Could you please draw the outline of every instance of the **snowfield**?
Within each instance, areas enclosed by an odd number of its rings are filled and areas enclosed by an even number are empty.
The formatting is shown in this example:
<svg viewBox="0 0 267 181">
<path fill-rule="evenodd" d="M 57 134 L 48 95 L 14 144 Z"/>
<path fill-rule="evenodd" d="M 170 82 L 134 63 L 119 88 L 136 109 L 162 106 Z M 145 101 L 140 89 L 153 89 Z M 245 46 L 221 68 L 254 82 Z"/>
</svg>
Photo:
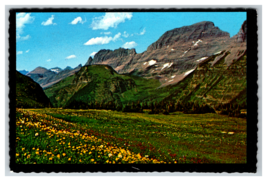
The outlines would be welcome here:
<svg viewBox="0 0 267 181">
<path fill-rule="evenodd" d="M 186 72 L 185 73 L 184 75 L 186 76 L 187 75 L 194 71 L 196 69 L 192 69 Z"/>
<path fill-rule="evenodd" d="M 203 57 L 201 58 L 195 61 L 198 61 L 196 62 L 202 61 L 208 58 L 209 57 Z"/>
</svg>

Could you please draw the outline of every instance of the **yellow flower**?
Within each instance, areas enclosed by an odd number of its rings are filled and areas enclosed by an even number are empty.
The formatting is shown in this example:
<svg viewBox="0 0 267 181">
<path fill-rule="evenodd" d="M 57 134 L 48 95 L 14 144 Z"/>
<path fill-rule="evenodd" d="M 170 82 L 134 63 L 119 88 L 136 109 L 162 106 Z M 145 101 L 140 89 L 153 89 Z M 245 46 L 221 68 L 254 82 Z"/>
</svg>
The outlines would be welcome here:
<svg viewBox="0 0 267 181">
<path fill-rule="evenodd" d="M 93 160 L 95 159 L 91 159 L 91 162 L 95 161 Z"/>
<path fill-rule="evenodd" d="M 69 158 L 68 161 L 71 161 L 71 158 Z"/>
<path fill-rule="evenodd" d="M 59 154 L 57 156 L 60 160 L 60 154 Z"/>
<path fill-rule="evenodd" d="M 110 157 L 113 155 L 111 153 L 107 155 Z"/>
<path fill-rule="evenodd" d="M 80 162 L 82 162 L 81 158 L 79 161 Z"/>
<path fill-rule="evenodd" d="M 54 158 L 50 157 L 49 160 L 52 160 Z"/>
<path fill-rule="evenodd" d="M 66 156 L 66 153 L 61 154 L 64 156 Z"/>
<path fill-rule="evenodd" d="M 36 154 L 38 155 L 39 153 L 37 150 Z"/>
<path fill-rule="evenodd" d="M 22 151 L 26 150 L 24 149 L 26 148 L 22 148 Z"/>
<path fill-rule="evenodd" d="M 35 150 L 35 148 L 32 148 L 32 150 Z"/>
<path fill-rule="evenodd" d="M 35 132 L 35 136 L 38 136 L 40 134 L 36 133 Z"/>
<path fill-rule="evenodd" d="M 16 153 L 16 156 L 19 156 L 19 153 Z"/>
<path fill-rule="evenodd" d="M 28 160 L 30 157 L 30 155 L 28 155 L 27 158 Z"/>
<path fill-rule="evenodd" d="M 28 155 L 26 154 L 28 153 L 24 153 L 24 156 Z"/>
</svg>

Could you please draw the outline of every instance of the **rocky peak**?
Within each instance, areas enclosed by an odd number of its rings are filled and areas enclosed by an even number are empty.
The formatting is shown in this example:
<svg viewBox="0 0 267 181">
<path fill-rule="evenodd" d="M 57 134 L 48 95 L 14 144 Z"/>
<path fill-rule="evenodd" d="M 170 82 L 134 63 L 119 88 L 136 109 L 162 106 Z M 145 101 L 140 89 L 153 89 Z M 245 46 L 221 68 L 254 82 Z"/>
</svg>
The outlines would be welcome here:
<svg viewBox="0 0 267 181">
<path fill-rule="evenodd" d="M 100 63 L 108 59 L 121 57 L 125 57 L 131 55 L 129 56 L 133 55 L 137 54 L 136 53 L 135 49 L 128 49 L 120 48 L 118 49 L 113 50 L 115 51 L 109 50 L 104 50 L 106 49 L 101 50 L 95 54 L 93 61 L 91 61 L 91 64 L 95 64 Z"/>
<path fill-rule="evenodd" d="M 215 27 L 213 22 L 205 21 L 190 25 L 192 26 L 184 26 L 180 28 L 176 28 L 165 33 L 155 42 L 148 47 L 147 51 L 153 51 L 151 50 L 159 49 L 165 46 L 171 45 L 179 41 L 180 42 L 182 43 L 190 41 L 196 41 L 199 39 L 203 39 L 214 38 L 223 37 L 230 38 L 230 34 L 221 30 L 217 27 Z"/>
<path fill-rule="evenodd" d="M 91 65 L 91 64 L 93 60 L 94 59 L 90 56 L 88 60 L 85 65 L 86 66 Z"/>
</svg>

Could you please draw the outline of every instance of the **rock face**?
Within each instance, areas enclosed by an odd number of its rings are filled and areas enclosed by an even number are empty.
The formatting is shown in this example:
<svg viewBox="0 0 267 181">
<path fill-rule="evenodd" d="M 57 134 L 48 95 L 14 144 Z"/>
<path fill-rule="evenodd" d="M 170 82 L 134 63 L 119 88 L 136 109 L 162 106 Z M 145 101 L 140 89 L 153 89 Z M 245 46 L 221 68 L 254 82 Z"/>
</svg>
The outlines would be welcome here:
<svg viewBox="0 0 267 181">
<path fill-rule="evenodd" d="M 119 73 L 128 73 L 148 78 L 158 78 L 163 85 L 176 83 L 182 79 L 187 71 L 195 68 L 201 61 L 217 52 L 224 50 L 226 45 L 230 44 L 226 42 L 230 40 L 229 33 L 222 31 L 217 27 L 214 26 L 214 23 L 205 21 L 188 26 L 186 26 L 168 31 L 161 36 L 158 40 L 150 45 L 144 53 L 137 54 L 134 49 L 129 50 L 121 48 L 113 51 L 109 50 L 100 50 L 90 62 L 91 65 L 96 64 L 102 64 L 109 65 Z M 171 78 L 175 75 L 176 79 Z"/>
<path fill-rule="evenodd" d="M 31 77 L 34 81 L 38 83 L 43 88 L 49 87 L 50 86 L 54 84 L 67 77 L 72 75 L 76 72 L 79 71 L 82 66 L 81 64 L 74 69 L 70 67 L 69 66 L 62 70 L 59 68 L 58 67 L 50 69 L 47 69 L 43 67 L 38 67 L 32 71 L 27 74 L 27 76 Z"/>
<path fill-rule="evenodd" d="M 45 94 L 43 90 L 40 86 L 40 85 L 35 82 L 30 78 L 27 76 L 23 75 L 17 71 L 16 72 L 16 107 L 22 108 L 20 107 L 27 108 L 36 108 L 51 107 L 52 105 L 50 102 L 50 101 L 46 95 Z"/>
</svg>

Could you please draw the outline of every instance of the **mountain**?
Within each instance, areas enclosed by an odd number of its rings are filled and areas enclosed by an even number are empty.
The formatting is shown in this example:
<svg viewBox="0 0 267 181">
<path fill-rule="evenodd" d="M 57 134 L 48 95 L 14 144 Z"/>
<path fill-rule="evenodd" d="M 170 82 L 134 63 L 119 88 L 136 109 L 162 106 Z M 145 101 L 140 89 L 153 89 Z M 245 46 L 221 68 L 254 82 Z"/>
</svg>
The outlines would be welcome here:
<svg viewBox="0 0 267 181">
<path fill-rule="evenodd" d="M 246 64 L 247 60 L 246 45 L 246 21 L 245 21 L 237 35 L 233 36 L 227 43 L 224 50 L 217 54 L 213 55 L 202 61 L 198 64 L 196 68 L 186 72 L 187 76 L 182 81 L 175 85 L 177 90 L 164 99 L 170 101 L 172 100 L 179 101 L 186 103 L 190 101 L 195 102 L 202 104 L 206 104 L 214 106 L 218 104 L 225 104 L 234 103 L 242 107 L 246 107 L 246 99 L 247 81 L 246 72 L 247 68 Z"/>
<path fill-rule="evenodd" d="M 222 51 L 230 39 L 229 33 L 225 32 L 214 26 L 214 23 L 206 21 L 187 26 L 186 26 L 168 31 L 161 36 L 158 40 L 150 45 L 145 52 L 138 54 L 136 53 L 135 49 L 124 49 L 122 48 L 114 50 L 101 50 L 95 54 L 94 58 L 89 58 L 86 65 L 101 64 L 109 65 L 119 73 L 129 73 L 148 78 L 157 78 L 163 85 L 174 84 L 182 80 L 185 76 L 185 72 L 197 67 L 197 66 L 201 61 L 215 53 Z M 171 78 L 175 75 L 175 79 Z"/>
<path fill-rule="evenodd" d="M 134 101 L 141 100 L 150 95 L 156 88 L 160 86 L 159 81 L 154 79 L 147 79 L 136 76 L 126 75 L 120 75 L 109 66 L 105 65 L 92 65 L 82 67 L 77 73 L 64 79 L 48 88 L 44 90 L 46 94 L 50 99 L 54 106 L 59 107 L 77 108 L 77 106 L 83 106 L 85 107 L 96 102 L 100 104 L 111 102 L 116 102 L 120 104 L 123 104 L 130 101 Z"/>
<path fill-rule="evenodd" d="M 130 102 L 158 102 L 162 101 L 169 102 L 181 102 L 185 104 L 192 102 L 199 104 L 208 105 L 215 108 L 219 104 L 225 104 L 234 103 L 246 108 L 246 20 L 237 35 L 230 38 L 228 33 L 221 31 L 210 22 L 203 22 L 190 26 L 180 28 L 169 31 L 162 35 L 158 41 L 149 46 L 147 51 L 141 54 L 136 54 L 134 49 L 125 49 L 121 48 L 113 51 L 109 50 L 102 50 L 95 54 L 94 58 L 89 57 L 87 64 L 74 74 L 45 89 L 45 92 L 55 107 L 77 108 L 88 108 L 92 103 L 104 104 L 110 102 L 115 102 L 118 104 L 126 104 Z M 166 60 L 170 60 L 177 55 L 177 59 L 172 62 L 166 63 Z M 168 51 L 169 46 L 177 51 Z M 182 51 L 188 45 L 190 49 Z M 154 56 L 161 57 L 160 61 L 154 57 Z M 123 74 L 117 74 L 121 70 Z M 150 73 L 155 71 L 155 75 Z M 122 68 L 118 70 L 118 66 Z M 195 41 L 196 36 L 198 40 Z"/>
<path fill-rule="evenodd" d="M 30 71 L 23 70 L 19 70 L 20 73 L 24 75 L 25 75 Z"/>
<path fill-rule="evenodd" d="M 64 69 L 63 70 L 57 67 L 51 69 L 47 69 L 43 67 L 38 67 L 36 68 L 32 71 L 27 74 L 27 76 L 31 77 L 34 81 L 38 83 L 43 88 L 49 87 L 50 86 L 54 84 L 67 77 L 72 75 L 76 72 L 79 71 L 82 66 L 81 63 L 80 65 L 74 68 L 74 69 L 68 66 Z"/>
<path fill-rule="evenodd" d="M 51 105 L 50 101 L 45 94 L 43 90 L 40 86 L 40 85 L 35 82 L 30 78 L 24 75 L 23 75 L 17 71 L 16 72 L 16 107 L 31 108 L 37 108 L 50 107 Z"/>
</svg>

